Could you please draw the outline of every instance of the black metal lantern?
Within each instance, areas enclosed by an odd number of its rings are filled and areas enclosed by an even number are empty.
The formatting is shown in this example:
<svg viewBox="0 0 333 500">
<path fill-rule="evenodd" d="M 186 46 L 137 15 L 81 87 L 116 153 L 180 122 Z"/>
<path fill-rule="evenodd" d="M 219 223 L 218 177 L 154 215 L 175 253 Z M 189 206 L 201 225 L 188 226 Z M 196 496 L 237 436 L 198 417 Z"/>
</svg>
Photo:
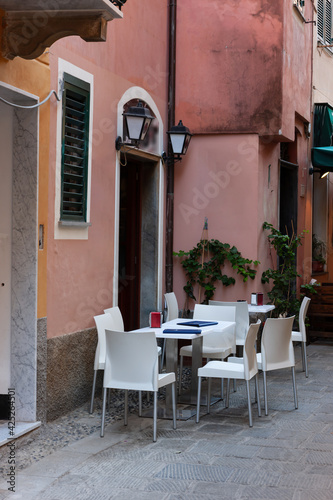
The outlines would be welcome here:
<svg viewBox="0 0 333 500">
<path fill-rule="evenodd" d="M 173 126 L 170 131 L 166 132 L 169 136 L 171 142 L 173 153 L 179 157 L 181 155 L 185 155 L 192 136 L 188 128 L 184 126 L 181 120 L 180 120 L 177 126 Z"/>
<path fill-rule="evenodd" d="M 139 101 L 137 105 L 130 107 L 128 111 L 123 113 L 123 115 L 125 118 L 128 134 L 129 139 L 135 141 L 144 141 L 145 137 L 150 125 L 153 118 L 150 113 L 149 109 L 144 107 L 142 101 Z"/>
<path fill-rule="evenodd" d="M 154 117 L 150 113 L 149 109 L 143 106 L 142 100 L 141 102 L 140 100 L 136 106 L 131 106 L 128 111 L 123 113 L 123 115 L 125 118 L 126 125 L 128 138 L 135 143 L 138 144 L 138 142 L 144 140 L 151 123 Z M 116 149 L 120 150 L 123 144 L 121 137 L 117 137 L 116 142 Z"/>
</svg>

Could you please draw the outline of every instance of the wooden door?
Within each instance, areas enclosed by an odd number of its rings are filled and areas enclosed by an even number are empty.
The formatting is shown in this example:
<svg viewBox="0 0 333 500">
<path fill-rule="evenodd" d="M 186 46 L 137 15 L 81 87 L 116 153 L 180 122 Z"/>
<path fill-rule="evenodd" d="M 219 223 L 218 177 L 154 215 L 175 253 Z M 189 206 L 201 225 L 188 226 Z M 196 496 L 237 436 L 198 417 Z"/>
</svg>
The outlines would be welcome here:
<svg viewBox="0 0 333 500">
<path fill-rule="evenodd" d="M 118 294 L 118 303 L 124 319 L 124 326 L 126 331 L 139 328 L 140 324 L 140 273 L 141 251 L 141 177 L 138 162 L 128 159 L 127 165 L 121 167 L 120 190 L 120 211 L 119 234 L 119 271 Z"/>
</svg>

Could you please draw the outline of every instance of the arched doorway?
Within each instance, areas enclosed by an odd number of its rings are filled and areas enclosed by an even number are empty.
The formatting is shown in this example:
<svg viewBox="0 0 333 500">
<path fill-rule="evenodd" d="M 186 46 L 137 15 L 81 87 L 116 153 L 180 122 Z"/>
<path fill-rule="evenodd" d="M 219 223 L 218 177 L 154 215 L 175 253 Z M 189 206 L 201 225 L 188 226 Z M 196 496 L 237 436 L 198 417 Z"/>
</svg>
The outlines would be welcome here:
<svg viewBox="0 0 333 500">
<path fill-rule="evenodd" d="M 117 155 L 116 184 L 115 258 L 114 298 L 113 303 L 119 306 L 123 316 L 125 329 L 129 330 L 148 325 L 149 315 L 151 311 L 161 310 L 162 304 L 163 234 L 164 180 L 164 169 L 160 154 L 162 150 L 162 130 L 161 119 L 156 106 L 148 94 L 142 89 L 135 88 L 129 91 L 124 95 L 118 108 L 118 131 L 126 145 L 122 147 Z M 129 144 L 123 121 L 122 113 L 130 106 L 137 103 L 138 99 L 142 100 L 155 118 L 144 142 L 140 144 L 139 148 Z"/>
</svg>

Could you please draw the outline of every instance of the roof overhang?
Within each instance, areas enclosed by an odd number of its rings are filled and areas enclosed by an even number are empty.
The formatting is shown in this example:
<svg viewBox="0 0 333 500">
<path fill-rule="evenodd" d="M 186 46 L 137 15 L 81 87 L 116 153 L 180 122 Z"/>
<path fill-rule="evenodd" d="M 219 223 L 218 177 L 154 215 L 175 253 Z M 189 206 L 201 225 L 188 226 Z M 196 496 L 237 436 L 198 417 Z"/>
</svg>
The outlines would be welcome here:
<svg viewBox="0 0 333 500">
<path fill-rule="evenodd" d="M 73 35 L 77 35 L 86 41 L 106 41 L 106 26 L 109 21 L 123 17 L 122 12 L 108 0 L 0 0 L 0 7 L 4 12 L 2 38 L 2 56 L 8 59 L 12 59 L 17 56 L 27 59 L 33 59 L 41 55 L 45 49 L 61 38 Z"/>
</svg>

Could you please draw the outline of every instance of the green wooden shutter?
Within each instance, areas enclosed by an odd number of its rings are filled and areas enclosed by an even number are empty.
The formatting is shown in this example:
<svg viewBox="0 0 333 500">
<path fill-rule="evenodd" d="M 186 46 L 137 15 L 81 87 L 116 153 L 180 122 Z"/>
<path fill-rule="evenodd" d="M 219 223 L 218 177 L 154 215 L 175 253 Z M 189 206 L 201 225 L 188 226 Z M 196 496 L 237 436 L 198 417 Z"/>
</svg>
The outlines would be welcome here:
<svg viewBox="0 0 333 500">
<path fill-rule="evenodd" d="M 322 42 L 323 40 L 324 42 L 324 0 L 318 0 L 317 7 L 317 30 L 318 36 Z"/>
<path fill-rule="evenodd" d="M 62 186 L 61 199 L 61 220 L 69 220 L 86 222 L 87 198 L 88 166 L 89 140 L 89 117 L 90 95 L 90 85 L 65 73 L 64 75 L 63 111 L 62 134 L 62 173 L 61 182 Z"/>
<path fill-rule="evenodd" d="M 325 19 L 325 43 L 329 45 L 330 44 L 332 43 L 332 4 L 330 0 L 326 0 Z"/>
</svg>

